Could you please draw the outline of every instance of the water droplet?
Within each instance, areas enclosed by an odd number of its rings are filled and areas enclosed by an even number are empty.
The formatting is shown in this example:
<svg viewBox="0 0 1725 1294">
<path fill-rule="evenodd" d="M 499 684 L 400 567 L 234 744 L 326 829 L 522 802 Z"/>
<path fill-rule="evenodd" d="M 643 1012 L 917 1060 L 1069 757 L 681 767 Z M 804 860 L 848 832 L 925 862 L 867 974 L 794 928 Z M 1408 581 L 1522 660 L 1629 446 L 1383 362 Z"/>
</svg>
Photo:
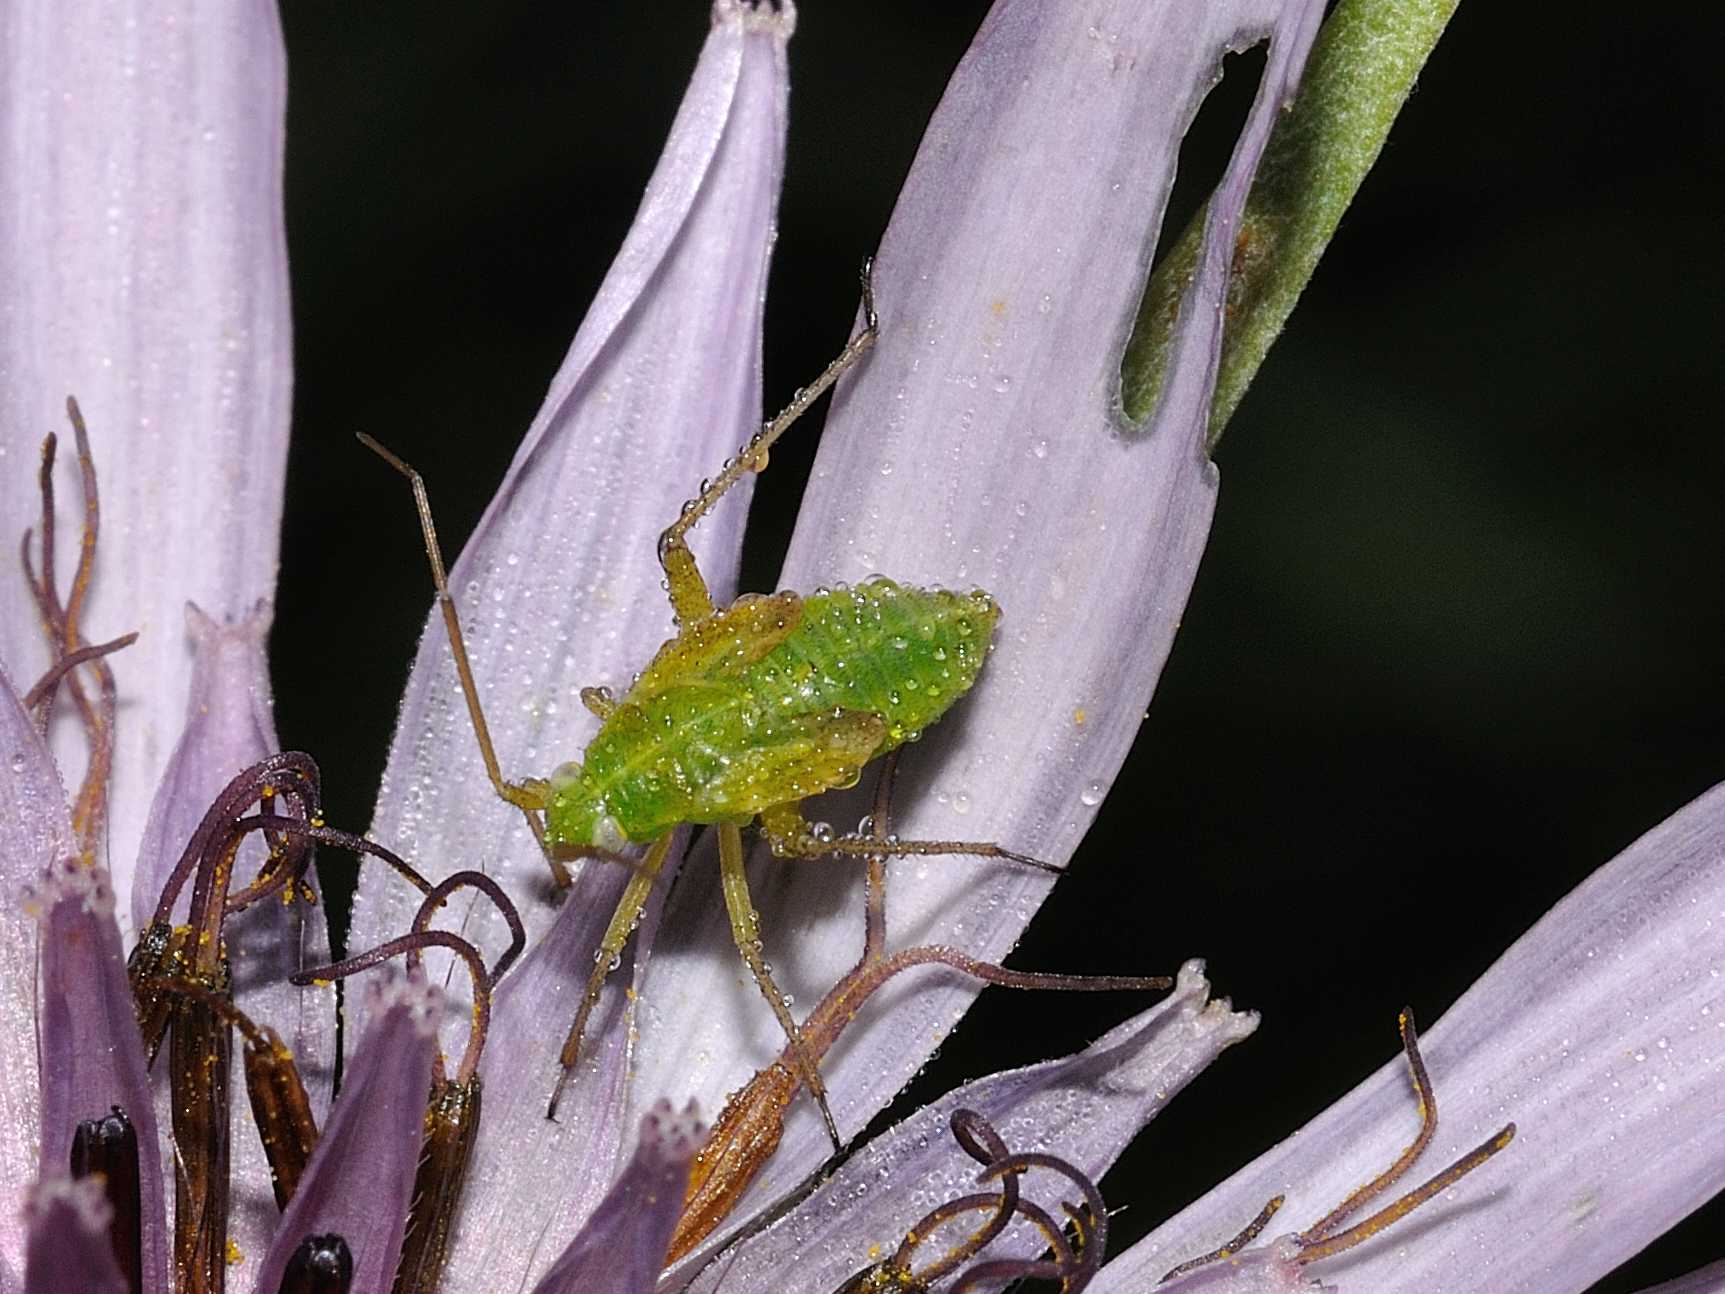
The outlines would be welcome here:
<svg viewBox="0 0 1725 1294">
<path fill-rule="evenodd" d="M 1079 798 L 1084 805 L 1093 807 L 1101 803 L 1105 795 L 1107 789 L 1101 781 L 1092 781 L 1083 788 Z"/>
<path fill-rule="evenodd" d="M 971 797 L 966 791 L 958 791 L 953 793 L 951 800 L 951 806 L 954 812 L 961 815 L 966 815 L 971 809 Z"/>
<path fill-rule="evenodd" d="M 1003 393 L 1007 392 L 1010 388 L 1012 380 L 1010 376 L 1002 374 L 996 376 L 993 381 L 993 389 L 997 392 Z"/>
<path fill-rule="evenodd" d="M 879 474 L 885 477 L 891 476 L 895 467 L 890 460 L 885 460 L 880 465 L 879 470 Z"/>
<path fill-rule="evenodd" d="M 1035 458 L 1039 460 L 1046 459 L 1048 454 L 1048 442 L 1045 440 L 1037 440 L 1032 447 L 1032 453 Z"/>
</svg>

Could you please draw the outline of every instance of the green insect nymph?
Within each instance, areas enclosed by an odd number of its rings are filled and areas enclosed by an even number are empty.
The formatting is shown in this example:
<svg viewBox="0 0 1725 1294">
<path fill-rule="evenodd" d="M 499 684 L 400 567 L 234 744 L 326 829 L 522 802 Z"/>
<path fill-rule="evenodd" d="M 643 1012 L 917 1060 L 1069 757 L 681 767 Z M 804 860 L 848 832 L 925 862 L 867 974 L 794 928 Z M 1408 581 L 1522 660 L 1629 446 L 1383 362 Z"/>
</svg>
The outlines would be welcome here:
<svg viewBox="0 0 1725 1294">
<path fill-rule="evenodd" d="M 603 857 L 627 862 L 632 874 L 602 940 L 588 989 L 566 1039 L 549 1107 L 553 1115 L 608 969 L 619 957 L 663 866 L 676 828 L 693 824 L 716 828 L 725 900 L 735 943 L 783 1029 L 836 1148 L 840 1143 L 818 1071 L 766 963 L 745 875 L 741 828 L 756 819 L 773 852 L 782 857 L 970 854 L 1048 868 L 1046 864 L 988 843 L 902 840 L 838 834 L 805 821 L 800 805 L 806 797 L 856 784 L 866 763 L 919 736 L 973 686 L 980 672 L 1000 609 L 989 595 L 900 586 L 885 578 L 810 594 L 745 595 L 723 609 L 715 606 L 685 538 L 691 527 L 747 472 L 761 470 L 774 441 L 873 344 L 878 325 L 864 268 L 864 328 L 818 378 L 749 441 L 663 534 L 658 548 L 677 628 L 619 700 L 600 688 L 584 689 L 582 699 L 603 722 L 580 762 L 565 765 L 548 780 L 507 781 L 502 775 L 483 715 L 447 582 L 424 485 L 418 473 L 367 435 L 359 438 L 410 478 L 459 678 L 489 776 L 498 795 L 524 812 L 561 887 L 569 884 L 568 858 Z"/>
<path fill-rule="evenodd" d="M 587 748 L 584 763 L 567 765 L 552 776 L 545 835 L 548 845 L 621 850 L 630 843 L 647 844 L 681 824 L 743 824 L 788 802 L 857 783 L 865 763 L 918 736 L 974 684 L 999 611 L 990 595 L 908 588 L 879 577 L 853 588 L 743 597 L 667 642 L 619 703 L 601 708 L 603 727 Z"/>
</svg>

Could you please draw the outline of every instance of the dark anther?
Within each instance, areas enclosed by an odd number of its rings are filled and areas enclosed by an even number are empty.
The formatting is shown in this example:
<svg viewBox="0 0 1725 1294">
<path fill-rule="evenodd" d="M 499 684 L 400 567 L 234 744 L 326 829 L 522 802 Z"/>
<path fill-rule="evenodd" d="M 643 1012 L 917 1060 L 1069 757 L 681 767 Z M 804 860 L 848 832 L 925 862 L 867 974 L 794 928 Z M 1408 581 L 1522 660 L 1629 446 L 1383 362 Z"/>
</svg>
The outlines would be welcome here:
<svg viewBox="0 0 1725 1294">
<path fill-rule="evenodd" d="M 1101 1197 L 1092 1181 L 1066 1160 L 1043 1153 L 1013 1154 L 980 1113 L 962 1109 L 953 1112 L 951 1128 L 962 1148 L 985 1166 L 978 1176 L 979 1183 L 1000 1182 L 999 1192 L 970 1194 L 945 1202 L 914 1224 L 893 1256 L 847 1280 L 834 1294 L 922 1294 L 990 1244 L 1015 1217 L 1028 1222 L 1043 1234 L 1051 1256 L 1037 1259 L 1002 1258 L 977 1262 L 964 1271 L 951 1288 L 951 1294 L 1027 1279 L 1059 1281 L 1061 1294 L 1078 1294 L 1100 1268 L 1106 1237 L 1106 1214 Z M 1076 1233 L 1076 1243 L 1069 1241 L 1061 1224 L 1039 1206 L 1021 1197 L 1017 1178 L 1034 1167 L 1057 1172 L 1078 1186 L 1084 1204 L 1063 1206 Z M 985 1211 L 991 1215 L 980 1228 L 922 1270 L 912 1270 L 911 1256 L 936 1230 L 965 1213 Z"/>
<path fill-rule="evenodd" d="M 348 1244 L 342 1236 L 336 1234 L 308 1235 L 288 1260 L 278 1294 L 349 1294 L 353 1273 L 353 1260 Z"/>
<path fill-rule="evenodd" d="M 482 1107 L 482 1083 L 476 1074 L 467 1083 L 442 1078 L 434 1082 L 425 1120 L 425 1132 L 405 1236 L 392 1294 L 429 1294 L 438 1289 L 456 1214 L 461 1200 Z"/>
<path fill-rule="evenodd" d="M 115 1105 L 107 1115 L 79 1122 L 75 1130 L 70 1155 L 70 1173 L 75 1179 L 99 1174 L 104 1180 L 104 1193 L 113 1211 L 110 1238 L 115 1261 L 131 1294 L 141 1294 L 141 1193 L 139 1151 L 136 1130 L 121 1108 Z"/>
</svg>

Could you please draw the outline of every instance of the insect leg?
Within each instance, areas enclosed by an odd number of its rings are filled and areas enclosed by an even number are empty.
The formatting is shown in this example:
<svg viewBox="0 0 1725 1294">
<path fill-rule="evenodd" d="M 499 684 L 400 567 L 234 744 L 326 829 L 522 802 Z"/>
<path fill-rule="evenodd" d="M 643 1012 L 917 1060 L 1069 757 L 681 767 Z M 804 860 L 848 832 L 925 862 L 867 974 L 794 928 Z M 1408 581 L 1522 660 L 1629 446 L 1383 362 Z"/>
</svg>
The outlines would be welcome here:
<svg viewBox="0 0 1725 1294">
<path fill-rule="evenodd" d="M 652 843 L 647 854 L 627 883 L 595 955 L 595 964 L 575 1018 L 566 1036 L 559 1058 L 561 1068 L 548 1102 L 547 1119 L 554 1119 L 563 1092 L 573 1073 L 580 1054 L 580 1046 L 588 1020 L 598 1001 L 604 981 L 620 957 L 627 940 L 638 924 L 649 895 L 669 851 L 674 833 L 668 832 Z"/>
<path fill-rule="evenodd" d="M 686 541 L 686 534 L 746 472 L 763 470 L 774 442 L 873 345 L 879 330 L 872 285 L 872 259 L 865 261 L 861 274 L 864 327 L 810 384 L 797 390 L 784 410 L 764 424 L 709 483 L 704 483 L 700 494 L 685 505 L 679 517 L 660 535 L 659 556 L 667 577 L 672 606 L 679 623 L 690 623 L 712 613 L 713 603 Z"/>
<path fill-rule="evenodd" d="M 734 825 L 722 824 L 717 827 L 723 887 L 733 935 L 737 947 L 785 1034 L 802 1077 L 819 1107 L 826 1129 L 835 1151 L 844 1149 L 827 1100 L 826 1090 L 817 1065 L 763 957 L 758 918 L 748 890 L 740 828 Z"/>
<path fill-rule="evenodd" d="M 559 890 L 568 888 L 572 880 L 566 867 L 546 849 L 543 822 L 540 816 L 548 801 L 545 791 L 537 786 L 511 783 L 503 777 L 479 698 L 454 599 L 448 587 L 446 573 L 424 481 L 418 471 L 366 433 L 357 433 L 357 439 L 404 475 L 411 484 L 435 589 L 463 694 L 489 780 L 499 797 L 521 810 L 550 867 Z"/>
<path fill-rule="evenodd" d="M 884 840 L 862 835 L 820 836 L 809 826 L 796 802 L 771 807 L 759 814 L 762 830 L 775 856 L 788 859 L 806 859 L 837 855 L 869 857 L 960 855 L 1004 860 L 1058 875 L 1064 872 L 1063 868 L 990 842 L 917 840 L 903 840 L 889 836 Z"/>
</svg>

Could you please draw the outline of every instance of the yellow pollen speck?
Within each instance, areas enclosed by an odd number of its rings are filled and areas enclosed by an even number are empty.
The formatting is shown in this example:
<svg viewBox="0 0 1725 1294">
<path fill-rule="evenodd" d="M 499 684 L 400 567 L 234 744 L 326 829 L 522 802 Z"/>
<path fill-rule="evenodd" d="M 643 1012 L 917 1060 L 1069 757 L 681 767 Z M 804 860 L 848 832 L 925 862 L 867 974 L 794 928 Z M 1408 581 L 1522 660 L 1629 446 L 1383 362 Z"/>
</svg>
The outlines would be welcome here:
<svg viewBox="0 0 1725 1294">
<path fill-rule="evenodd" d="M 1079 708 L 1074 711 L 1074 721 L 1076 725 L 1081 726 L 1086 722 L 1087 716 L 1087 711 L 1083 708 Z"/>
<path fill-rule="evenodd" d="M 233 1266 L 238 1264 L 244 1260 L 244 1253 L 234 1240 L 228 1239 L 226 1246 L 225 1260 L 228 1265 Z"/>
<path fill-rule="evenodd" d="M 989 311 L 997 317 L 1002 317 L 1006 313 L 1007 305 L 1003 299 L 996 299 L 990 303 Z"/>
</svg>

